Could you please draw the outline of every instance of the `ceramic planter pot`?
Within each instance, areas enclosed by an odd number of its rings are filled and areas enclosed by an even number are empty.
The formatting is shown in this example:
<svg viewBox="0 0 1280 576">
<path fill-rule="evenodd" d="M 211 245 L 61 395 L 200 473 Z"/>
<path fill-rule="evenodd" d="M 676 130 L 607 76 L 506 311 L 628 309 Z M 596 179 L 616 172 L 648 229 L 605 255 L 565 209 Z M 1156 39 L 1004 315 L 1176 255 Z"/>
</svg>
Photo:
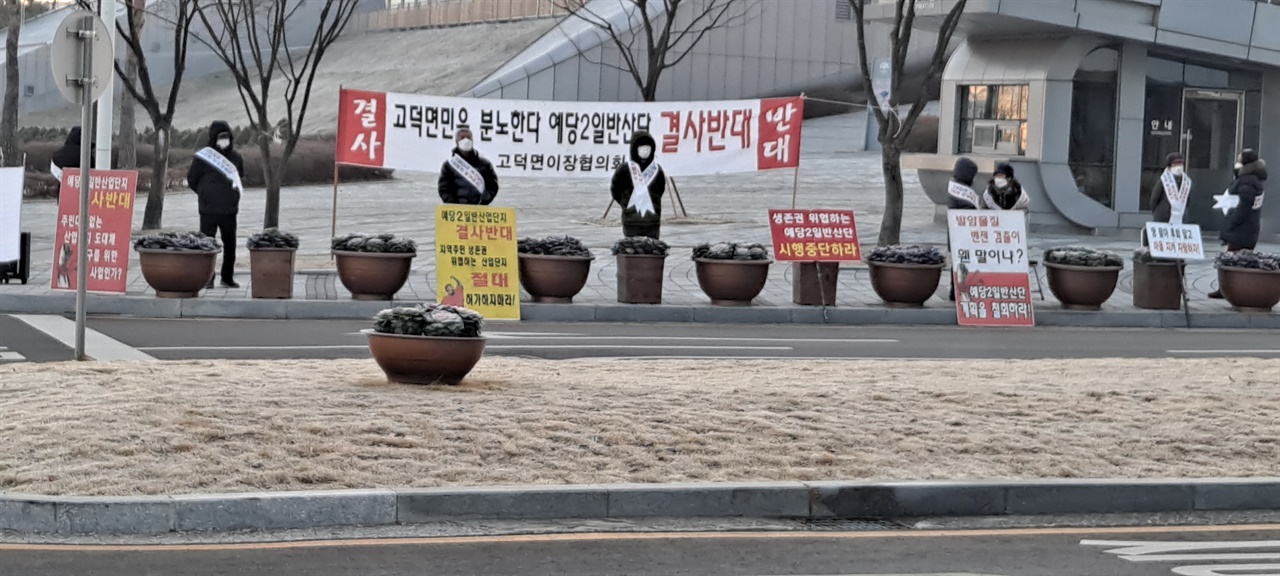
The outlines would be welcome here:
<svg viewBox="0 0 1280 576">
<path fill-rule="evenodd" d="M 794 262 L 792 266 L 793 286 L 793 302 L 798 305 L 807 306 L 834 306 L 836 302 L 836 293 L 838 286 L 838 276 L 841 265 L 837 262 Z"/>
<path fill-rule="evenodd" d="M 746 261 L 734 260 L 694 259 L 698 283 L 703 292 L 710 298 L 713 305 L 724 306 L 750 306 L 752 302 L 763 290 L 766 284 L 772 260 L 754 260 Z"/>
<path fill-rule="evenodd" d="M 1044 261 L 1051 293 L 1062 303 L 1064 309 L 1073 310 L 1098 311 L 1114 292 L 1123 266 L 1100 266 L 1096 267 L 1068 265 Z"/>
<path fill-rule="evenodd" d="M 294 275 L 296 248 L 251 248 L 250 253 L 251 285 L 251 297 L 257 299 L 291 299 L 293 295 Z"/>
<path fill-rule="evenodd" d="M 1135 260 L 1133 278 L 1133 305 L 1138 308 L 1157 310 L 1181 310 L 1183 298 L 1181 279 L 1181 265 L 1177 262 L 1141 262 Z"/>
<path fill-rule="evenodd" d="M 647 255 L 630 255 L 620 254 L 616 256 L 617 266 L 617 299 L 619 303 L 640 304 L 660 304 L 662 300 L 663 284 L 665 273 L 665 256 Z"/>
<path fill-rule="evenodd" d="M 371 355 L 390 381 L 408 384 L 460 384 L 482 357 L 486 346 L 486 339 L 482 337 L 443 337 L 388 334 L 366 329 L 361 332 L 367 336 Z"/>
<path fill-rule="evenodd" d="M 155 290 L 157 298 L 195 298 L 214 275 L 217 251 L 206 252 L 194 251 L 175 251 L 155 249 L 138 248 L 140 267 L 145 280 Z"/>
<path fill-rule="evenodd" d="M 938 288 L 945 264 L 924 264 L 890 263 L 868 261 L 872 286 L 874 291 L 889 308 L 923 308 L 925 302 L 934 296 Z"/>
<path fill-rule="evenodd" d="M 366 253 L 334 250 L 339 279 L 347 290 L 351 292 L 353 300 L 370 301 L 380 301 L 391 300 L 394 296 L 407 282 L 414 253 Z"/>
<path fill-rule="evenodd" d="M 1280 301 L 1280 271 L 1268 271 L 1244 268 L 1219 266 L 1218 271 L 1219 286 L 1223 296 L 1235 310 L 1243 312 L 1270 312 Z"/>
<path fill-rule="evenodd" d="M 543 303 L 571 303 L 573 298 L 583 289 L 589 276 L 593 257 L 558 256 L 550 255 L 519 254 L 519 276 L 521 285 L 532 297 L 534 302 Z"/>
</svg>

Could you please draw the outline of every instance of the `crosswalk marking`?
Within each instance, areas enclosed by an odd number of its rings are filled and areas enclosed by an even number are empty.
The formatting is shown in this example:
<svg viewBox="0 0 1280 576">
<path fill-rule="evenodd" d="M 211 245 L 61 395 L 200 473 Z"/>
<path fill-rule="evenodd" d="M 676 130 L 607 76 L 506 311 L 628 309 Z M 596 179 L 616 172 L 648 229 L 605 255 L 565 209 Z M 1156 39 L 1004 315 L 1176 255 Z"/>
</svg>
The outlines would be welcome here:
<svg viewBox="0 0 1280 576">
<path fill-rule="evenodd" d="M 15 351 L 11 351 L 6 347 L 0 346 L 0 362 L 10 362 L 25 361 L 26 359 L 23 355 Z"/>
<path fill-rule="evenodd" d="M 1280 541 L 1188 542 L 1081 540 L 1080 546 L 1106 548 L 1103 552 L 1132 563 L 1161 562 L 1184 564 L 1170 568 L 1173 575 L 1184 576 L 1280 576 L 1280 564 L 1260 564 L 1252 561 L 1280 560 L 1280 552 L 1271 551 L 1259 552 L 1239 552 L 1243 550 L 1264 550 L 1280 548 Z"/>
</svg>

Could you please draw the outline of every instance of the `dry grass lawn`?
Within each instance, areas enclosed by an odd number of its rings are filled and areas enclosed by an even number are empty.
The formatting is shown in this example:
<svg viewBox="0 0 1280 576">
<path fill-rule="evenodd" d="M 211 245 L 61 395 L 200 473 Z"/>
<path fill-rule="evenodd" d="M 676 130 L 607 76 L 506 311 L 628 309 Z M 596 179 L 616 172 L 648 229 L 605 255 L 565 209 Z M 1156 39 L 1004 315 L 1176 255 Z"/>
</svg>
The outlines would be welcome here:
<svg viewBox="0 0 1280 576">
<path fill-rule="evenodd" d="M 0 491 L 53 494 L 112 495 L 365 487 L 749 480 L 1255 476 L 1274 474 L 1280 440 L 1280 361 L 1228 360 L 959 362 L 659 361 L 547 361 L 487 358 L 461 388 L 388 385 L 372 361 L 188 362 L 0 366 Z"/>
</svg>

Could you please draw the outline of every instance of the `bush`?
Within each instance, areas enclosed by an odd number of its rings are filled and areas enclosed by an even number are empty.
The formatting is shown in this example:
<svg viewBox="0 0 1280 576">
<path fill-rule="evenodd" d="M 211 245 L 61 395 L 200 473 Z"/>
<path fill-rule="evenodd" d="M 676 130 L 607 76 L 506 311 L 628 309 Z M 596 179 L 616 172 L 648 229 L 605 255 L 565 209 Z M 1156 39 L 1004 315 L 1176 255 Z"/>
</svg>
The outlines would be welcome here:
<svg viewBox="0 0 1280 576">
<path fill-rule="evenodd" d="M 281 231 L 277 228 L 268 228 L 262 232 L 250 235 L 247 242 L 247 247 L 250 249 L 282 248 L 297 249 L 300 244 L 299 238 L 294 234 L 287 232 Z"/>
<path fill-rule="evenodd" d="M 1280 255 L 1250 250 L 1243 250 L 1234 252 L 1223 252 L 1218 255 L 1215 261 L 1215 267 L 1240 268 L 1267 271 L 1280 271 Z"/>
<path fill-rule="evenodd" d="M 944 264 L 946 260 L 945 254 L 937 248 L 932 246 L 906 245 L 889 245 L 875 248 L 867 257 L 868 262 L 896 264 L 910 264 L 936 266 Z"/>
<path fill-rule="evenodd" d="M 143 236 L 135 240 L 134 249 L 152 249 L 174 251 L 186 251 L 215 252 L 222 249 L 221 243 L 216 239 L 197 232 L 161 232 Z"/>
<path fill-rule="evenodd" d="M 331 239 L 331 248 L 336 251 L 341 251 L 367 253 L 381 253 L 416 254 L 417 249 L 415 240 L 404 238 L 397 238 L 393 233 L 374 235 L 352 234 Z"/>
<path fill-rule="evenodd" d="M 630 237 L 615 242 L 612 248 L 612 254 L 617 255 L 635 255 L 668 256 L 669 245 L 661 240 L 651 238 L 644 236 Z"/>
<path fill-rule="evenodd" d="M 1133 256 L 1133 261 L 1139 263 L 1144 263 L 1171 264 L 1181 262 L 1177 259 L 1157 258 L 1152 256 L 1149 247 L 1142 247 L 1135 250 Z"/>
<path fill-rule="evenodd" d="M 692 253 L 692 259 L 751 261 L 759 261 L 769 259 L 768 249 L 761 244 L 755 243 L 742 243 L 721 242 L 717 243 L 705 243 L 694 247 Z"/>
<path fill-rule="evenodd" d="M 1043 255 L 1043 260 L 1047 263 L 1087 267 L 1123 267 L 1123 259 L 1118 255 L 1111 252 L 1082 247 L 1063 247 L 1046 250 Z"/>
<path fill-rule="evenodd" d="M 479 338 L 483 328 L 483 317 L 478 313 L 469 309 L 439 304 L 428 303 L 410 307 L 400 307 L 383 310 L 374 317 L 374 332 L 400 335 Z"/>
<path fill-rule="evenodd" d="M 592 257 L 591 251 L 578 239 L 568 236 L 549 236 L 542 238 L 522 238 L 518 240 L 517 245 L 519 254 L 544 255 L 575 257 Z"/>
</svg>

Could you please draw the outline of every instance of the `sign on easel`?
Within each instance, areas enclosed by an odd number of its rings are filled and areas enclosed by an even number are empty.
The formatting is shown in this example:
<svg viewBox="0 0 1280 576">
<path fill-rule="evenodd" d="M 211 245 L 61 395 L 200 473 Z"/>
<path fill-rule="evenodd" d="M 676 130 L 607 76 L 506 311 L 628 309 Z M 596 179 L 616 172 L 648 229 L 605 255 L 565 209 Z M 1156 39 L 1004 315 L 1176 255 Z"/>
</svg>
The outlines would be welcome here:
<svg viewBox="0 0 1280 576">
<path fill-rule="evenodd" d="M 77 286 L 77 247 L 81 214 L 85 214 L 89 224 L 86 291 L 122 294 L 126 292 L 131 245 L 131 237 L 137 181 L 137 171 L 120 171 L 90 170 L 90 193 L 88 210 L 81 212 L 79 203 L 80 169 L 64 169 L 59 198 L 51 288 L 57 290 L 75 290 Z"/>
<path fill-rule="evenodd" d="M 1166 259 L 1191 260 L 1205 260 L 1201 229 L 1196 224 L 1177 224 L 1153 222 L 1148 222 L 1145 227 L 1146 236 L 1152 257 Z"/>
<path fill-rule="evenodd" d="M 962 326 L 1034 326 L 1034 308 L 1031 295 L 1025 213 L 1017 211 L 982 210 L 948 210 L 948 221 L 953 279 L 956 291 L 955 298 L 958 323 Z"/>
<path fill-rule="evenodd" d="M 520 320 L 520 293 L 515 209 L 459 205 L 437 205 L 435 215 L 435 234 L 437 285 L 437 301 L 443 304 L 469 308 L 489 319 Z"/>
<path fill-rule="evenodd" d="M 853 210 L 776 210 L 770 209 L 769 222 L 774 253 L 777 261 L 819 262 L 861 261 Z"/>
<path fill-rule="evenodd" d="M 14 167 L 12 168 L 0 168 L 0 262 L 18 261 L 21 257 L 21 214 L 24 180 L 24 167 Z"/>
</svg>

